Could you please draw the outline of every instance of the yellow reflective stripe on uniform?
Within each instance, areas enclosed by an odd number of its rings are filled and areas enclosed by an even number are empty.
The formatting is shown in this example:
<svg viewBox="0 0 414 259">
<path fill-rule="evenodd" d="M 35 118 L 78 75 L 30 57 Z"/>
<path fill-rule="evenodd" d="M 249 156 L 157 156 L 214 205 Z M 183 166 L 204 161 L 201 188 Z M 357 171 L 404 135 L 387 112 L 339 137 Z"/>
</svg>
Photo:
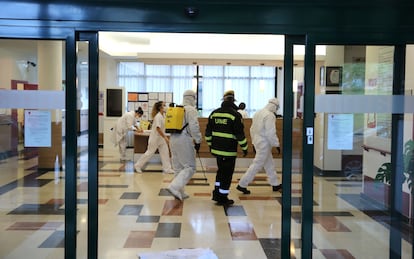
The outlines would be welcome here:
<svg viewBox="0 0 414 259">
<path fill-rule="evenodd" d="M 223 151 L 212 149 L 211 148 L 211 153 L 216 155 L 223 156 L 237 156 L 237 152 L 229 152 Z"/>
<path fill-rule="evenodd" d="M 212 136 L 205 136 L 205 140 L 207 141 L 211 141 L 212 140 Z"/>
<path fill-rule="evenodd" d="M 242 145 L 247 143 L 247 139 L 243 139 L 245 140 L 239 141 L 239 145 Z"/>
<path fill-rule="evenodd" d="M 235 136 L 232 134 L 220 132 L 212 132 L 212 136 L 221 137 L 226 138 L 235 139 Z"/>
<path fill-rule="evenodd" d="M 228 118 L 232 120 L 236 119 L 235 118 L 235 116 L 231 114 L 227 113 L 215 113 L 210 116 L 212 117 L 223 117 Z"/>
</svg>

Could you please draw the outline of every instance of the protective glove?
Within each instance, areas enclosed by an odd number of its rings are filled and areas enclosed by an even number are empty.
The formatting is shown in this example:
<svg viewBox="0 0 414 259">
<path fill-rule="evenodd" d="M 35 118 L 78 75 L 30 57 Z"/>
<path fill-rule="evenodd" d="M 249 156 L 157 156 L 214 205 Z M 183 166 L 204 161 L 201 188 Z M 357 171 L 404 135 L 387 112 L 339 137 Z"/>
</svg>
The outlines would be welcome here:
<svg viewBox="0 0 414 259">
<path fill-rule="evenodd" d="M 247 149 L 245 150 L 243 150 L 243 157 L 246 157 L 248 153 Z"/>
<path fill-rule="evenodd" d="M 281 151 L 280 147 L 276 147 L 276 149 L 278 152 L 279 155 L 281 152 Z"/>
<path fill-rule="evenodd" d="M 195 143 L 194 147 L 197 153 L 199 153 L 200 145 L 200 143 Z"/>
</svg>

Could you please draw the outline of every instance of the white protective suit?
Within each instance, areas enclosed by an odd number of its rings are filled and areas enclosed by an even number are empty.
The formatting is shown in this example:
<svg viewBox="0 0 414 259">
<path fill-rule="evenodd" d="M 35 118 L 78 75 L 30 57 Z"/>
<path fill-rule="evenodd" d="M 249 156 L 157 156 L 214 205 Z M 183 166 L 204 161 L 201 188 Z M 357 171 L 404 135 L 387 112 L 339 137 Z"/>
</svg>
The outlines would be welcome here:
<svg viewBox="0 0 414 259">
<path fill-rule="evenodd" d="M 198 119 L 198 113 L 195 107 L 196 103 L 196 93 L 191 90 L 184 91 L 183 100 L 183 104 L 185 111 L 185 116 L 183 126 L 188 123 L 185 129 L 180 133 L 172 133 L 170 139 L 170 144 L 172 155 L 173 168 L 176 173 L 174 178 L 167 189 L 170 192 L 177 198 L 181 200 L 189 197 L 184 191 L 184 187 L 192 177 L 196 171 L 196 152 L 194 147 L 195 143 L 200 144 L 202 139 Z"/>
<path fill-rule="evenodd" d="M 126 112 L 123 116 L 119 118 L 116 124 L 113 128 L 112 131 L 112 141 L 114 145 L 119 147 L 120 159 L 123 160 L 127 160 L 126 156 L 127 136 L 128 131 L 133 130 L 135 129 L 134 125 L 136 124 L 136 119 L 135 115 L 136 115 L 135 111 L 128 111 L 130 112 Z"/>
<path fill-rule="evenodd" d="M 242 118 L 248 118 L 248 114 L 246 110 L 239 109 L 237 110 L 242 116 Z"/>
<path fill-rule="evenodd" d="M 268 178 L 268 182 L 273 186 L 278 186 L 278 180 L 272 154 L 272 147 L 279 147 L 280 145 L 278 137 L 276 133 L 276 128 L 275 124 L 276 120 L 276 112 L 279 106 L 279 102 L 276 98 L 272 98 L 264 108 L 255 113 L 252 119 L 252 124 L 250 130 L 252 140 L 256 153 L 254 160 L 240 180 L 238 185 L 245 188 L 254 178 L 258 171 L 264 168 Z"/>
<path fill-rule="evenodd" d="M 160 128 L 165 135 L 165 118 L 163 113 L 158 112 L 154 118 L 152 123 L 150 135 L 148 140 L 148 144 L 146 152 L 141 156 L 134 166 L 137 172 L 142 172 L 141 169 L 149 160 L 155 153 L 158 149 L 159 154 L 161 159 L 163 171 L 165 173 L 173 173 L 171 166 L 171 161 L 169 155 L 169 148 L 167 143 L 165 139 L 160 135 L 156 129 Z"/>
</svg>

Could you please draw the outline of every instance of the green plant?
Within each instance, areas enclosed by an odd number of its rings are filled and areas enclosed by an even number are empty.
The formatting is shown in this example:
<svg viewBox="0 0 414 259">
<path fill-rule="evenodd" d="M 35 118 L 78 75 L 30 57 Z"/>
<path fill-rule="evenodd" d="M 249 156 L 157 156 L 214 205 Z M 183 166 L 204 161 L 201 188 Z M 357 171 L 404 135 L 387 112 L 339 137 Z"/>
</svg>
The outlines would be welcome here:
<svg viewBox="0 0 414 259">
<path fill-rule="evenodd" d="M 404 151 L 403 155 L 404 163 L 404 169 L 403 173 L 405 178 L 403 182 L 406 182 L 411 193 L 414 194 L 413 186 L 414 180 L 414 176 L 413 172 L 414 168 L 414 159 L 413 155 L 414 149 L 414 141 L 412 140 L 408 140 L 404 145 Z M 385 162 L 387 163 L 384 163 L 378 168 L 377 173 L 375 180 L 381 182 L 389 184 L 391 179 L 391 163 L 389 162 Z"/>
<path fill-rule="evenodd" d="M 414 180 L 414 176 L 413 172 L 414 168 L 414 158 L 413 154 L 414 148 L 414 140 L 410 140 L 405 143 L 404 148 L 404 155 L 403 153 L 404 159 L 404 171 L 405 181 L 408 185 L 409 190 L 413 195 L 414 191 L 412 187 Z"/>
<path fill-rule="evenodd" d="M 414 188 L 413 190 L 414 176 L 413 172 L 414 170 L 414 141 L 409 139 L 404 145 L 403 159 L 404 165 L 403 171 L 404 177 L 401 184 L 405 182 L 408 186 L 409 191 L 411 195 L 411 200 L 414 196 Z M 384 163 L 378 168 L 376 178 L 375 176 L 375 181 L 379 182 L 384 183 L 390 184 L 392 170 L 391 172 L 391 163 L 389 162 Z M 413 217 L 414 213 L 414 207 L 411 205 L 411 212 L 410 223 L 412 224 Z"/>
<path fill-rule="evenodd" d="M 377 175 L 375 176 L 375 180 L 381 182 L 389 184 L 390 183 L 391 173 L 391 163 L 389 162 L 385 162 L 387 163 L 384 163 L 379 167 L 377 171 Z"/>
</svg>

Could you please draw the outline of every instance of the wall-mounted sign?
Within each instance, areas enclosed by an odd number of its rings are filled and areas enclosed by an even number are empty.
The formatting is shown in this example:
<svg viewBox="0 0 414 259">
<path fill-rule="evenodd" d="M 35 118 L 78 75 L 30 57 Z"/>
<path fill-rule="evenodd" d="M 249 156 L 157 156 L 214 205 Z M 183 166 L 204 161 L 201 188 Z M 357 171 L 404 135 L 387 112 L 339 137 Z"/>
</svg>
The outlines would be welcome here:
<svg viewBox="0 0 414 259">
<path fill-rule="evenodd" d="M 24 147 L 51 147 L 52 142 L 51 139 L 51 111 L 33 110 L 25 110 L 24 119 L 24 135 L 25 133 L 24 142 Z"/>
<path fill-rule="evenodd" d="M 353 150 L 353 120 L 354 122 L 353 114 L 328 114 L 328 149 L 333 150 Z"/>
</svg>

